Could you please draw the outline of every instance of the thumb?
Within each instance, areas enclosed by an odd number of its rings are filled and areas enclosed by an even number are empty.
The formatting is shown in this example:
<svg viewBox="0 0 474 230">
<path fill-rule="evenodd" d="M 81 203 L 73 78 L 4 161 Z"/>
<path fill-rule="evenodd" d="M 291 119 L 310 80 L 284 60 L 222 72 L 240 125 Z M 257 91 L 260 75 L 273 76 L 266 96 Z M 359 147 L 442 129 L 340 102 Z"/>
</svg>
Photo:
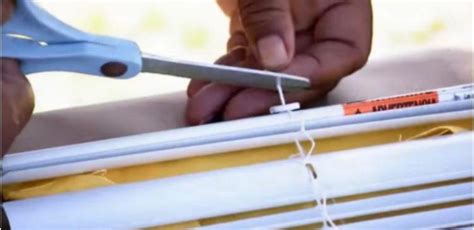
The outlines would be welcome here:
<svg viewBox="0 0 474 230">
<path fill-rule="evenodd" d="M 270 70 L 280 70 L 286 67 L 291 60 L 294 54 L 294 31 L 289 0 L 239 0 L 239 9 L 243 28 L 249 41 L 252 52 L 259 60 L 263 67 Z"/>
</svg>

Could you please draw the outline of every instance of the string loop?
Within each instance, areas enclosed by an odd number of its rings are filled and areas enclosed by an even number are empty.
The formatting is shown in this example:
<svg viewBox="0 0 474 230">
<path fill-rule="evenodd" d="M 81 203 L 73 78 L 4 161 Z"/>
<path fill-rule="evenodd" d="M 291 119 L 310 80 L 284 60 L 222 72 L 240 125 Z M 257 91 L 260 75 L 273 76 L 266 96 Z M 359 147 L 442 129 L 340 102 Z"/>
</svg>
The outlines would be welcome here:
<svg viewBox="0 0 474 230">
<path fill-rule="evenodd" d="M 310 179 L 312 184 L 312 188 L 315 198 L 317 204 L 317 208 L 320 210 L 321 216 L 323 219 L 323 226 L 338 229 L 336 224 L 333 221 L 328 212 L 327 205 L 327 198 L 325 193 L 323 192 L 318 179 L 317 181 L 318 174 L 317 176 L 316 168 L 310 159 L 316 149 L 316 143 L 314 139 L 309 134 L 306 129 L 305 119 L 301 118 L 300 123 L 300 128 L 299 132 L 295 133 L 294 140 L 295 145 L 298 150 L 298 154 L 289 157 L 292 158 L 299 158 L 310 175 Z M 286 106 L 287 104 L 281 84 L 281 78 L 277 78 L 276 84 L 276 88 L 280 99 L 281 106 Z M 310 142 L 310 148 L 306 152 L 298 137 L 298 133 L 304 135 L 305 139 Z M 285 110 L 290 120 L 293 120 L 294 116 L 292 110 Z"/>
</svg>

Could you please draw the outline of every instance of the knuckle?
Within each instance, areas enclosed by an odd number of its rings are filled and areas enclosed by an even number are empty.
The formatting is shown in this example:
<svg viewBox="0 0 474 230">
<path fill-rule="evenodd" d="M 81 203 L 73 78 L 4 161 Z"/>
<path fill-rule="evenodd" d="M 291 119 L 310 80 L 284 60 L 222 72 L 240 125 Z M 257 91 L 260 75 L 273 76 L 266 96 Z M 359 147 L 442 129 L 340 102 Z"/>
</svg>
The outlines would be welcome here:
<svg viewBox="0 0 474 230">
<path fill-rule="evenodd" d="M 242 32 L 236 32 L 231 36 L 227 42 L 227 47 L 229 52 L 235 48 L 240 47 L 246 47 L 248 44 L 248 42 L 245 36 Z"/>
<path fill-rule="evenodd" d="M 269 1 L 263 1 L 247 0 L 245 1 L 240 1 L 240 11 L 242 23 L 245 27 L 254 27 L 259 28 L 268 24 L 272 22 L 273 19 L 278 18 L 285 16 L 287 12 L 284 7 L 277 5 L 279 4 L 269 3 Z"/>
</svg>

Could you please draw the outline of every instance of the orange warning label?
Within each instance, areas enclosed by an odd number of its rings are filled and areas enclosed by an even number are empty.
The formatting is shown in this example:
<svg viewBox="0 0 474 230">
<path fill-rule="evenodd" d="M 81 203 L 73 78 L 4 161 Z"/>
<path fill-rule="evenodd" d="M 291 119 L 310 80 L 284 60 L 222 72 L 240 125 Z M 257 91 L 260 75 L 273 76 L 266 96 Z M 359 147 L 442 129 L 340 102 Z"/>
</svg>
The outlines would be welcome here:
<svg viewBox="0 0 474 230">
<path fill-rule="evenodd" d="M 423 93 L 415 94 L 401 96 L 397 97 L 373 100 L 369 101 L 356 102 L 350 103 L 343 105 L 345 115 L 350 115 L 382 111 L 398 109 L 438 103 L 439 99 L 437 92 L 427 92 Z"/>
</svg>

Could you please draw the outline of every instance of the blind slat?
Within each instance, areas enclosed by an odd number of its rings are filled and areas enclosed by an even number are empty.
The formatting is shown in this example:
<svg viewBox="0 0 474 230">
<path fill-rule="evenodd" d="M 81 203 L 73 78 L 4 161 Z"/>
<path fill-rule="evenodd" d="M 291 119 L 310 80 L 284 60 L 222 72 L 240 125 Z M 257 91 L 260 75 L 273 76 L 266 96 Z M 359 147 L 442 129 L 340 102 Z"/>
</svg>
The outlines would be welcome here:
<svg viewBox="0 0 474 230">
<path fill-rule="evenodd" d="M 413 208 L 464 200 L 473 198 L 472 189 L 473 183 L 464 183 L 446 186 L 388 195 L 372 198 L 352 201 L 339 204 L 327 205 L 328 214 L 335 220 L 367 215 Z M 293 227 L 317 223 L 322 221 L 321 213 L 319 209 L 308 209 L 254 218 L 232 222 L 210 226 L 203 229 L 224 229 L 247 228 L 261 227 L 271 229 L 277 229 Z"/>
<path fill-rule="evenodd" d="M 408 228 L 430 228 L 431 226 L 444 225 L 450 225 L 455 224 L 461 222 L 467 222 L 472 220 L 474 205 L 470 204 L 472 205 L 467 205 L 455 207 L 436 210 L 405 215 L 391 217 L 368 221 L 355 223 L 346 225 L 343 227 L 356 228 L 363 228 L 380 227 L 382 226 L 388 228 L 390 227 L 397 228 L 403 227 Z"/>
</svg>

